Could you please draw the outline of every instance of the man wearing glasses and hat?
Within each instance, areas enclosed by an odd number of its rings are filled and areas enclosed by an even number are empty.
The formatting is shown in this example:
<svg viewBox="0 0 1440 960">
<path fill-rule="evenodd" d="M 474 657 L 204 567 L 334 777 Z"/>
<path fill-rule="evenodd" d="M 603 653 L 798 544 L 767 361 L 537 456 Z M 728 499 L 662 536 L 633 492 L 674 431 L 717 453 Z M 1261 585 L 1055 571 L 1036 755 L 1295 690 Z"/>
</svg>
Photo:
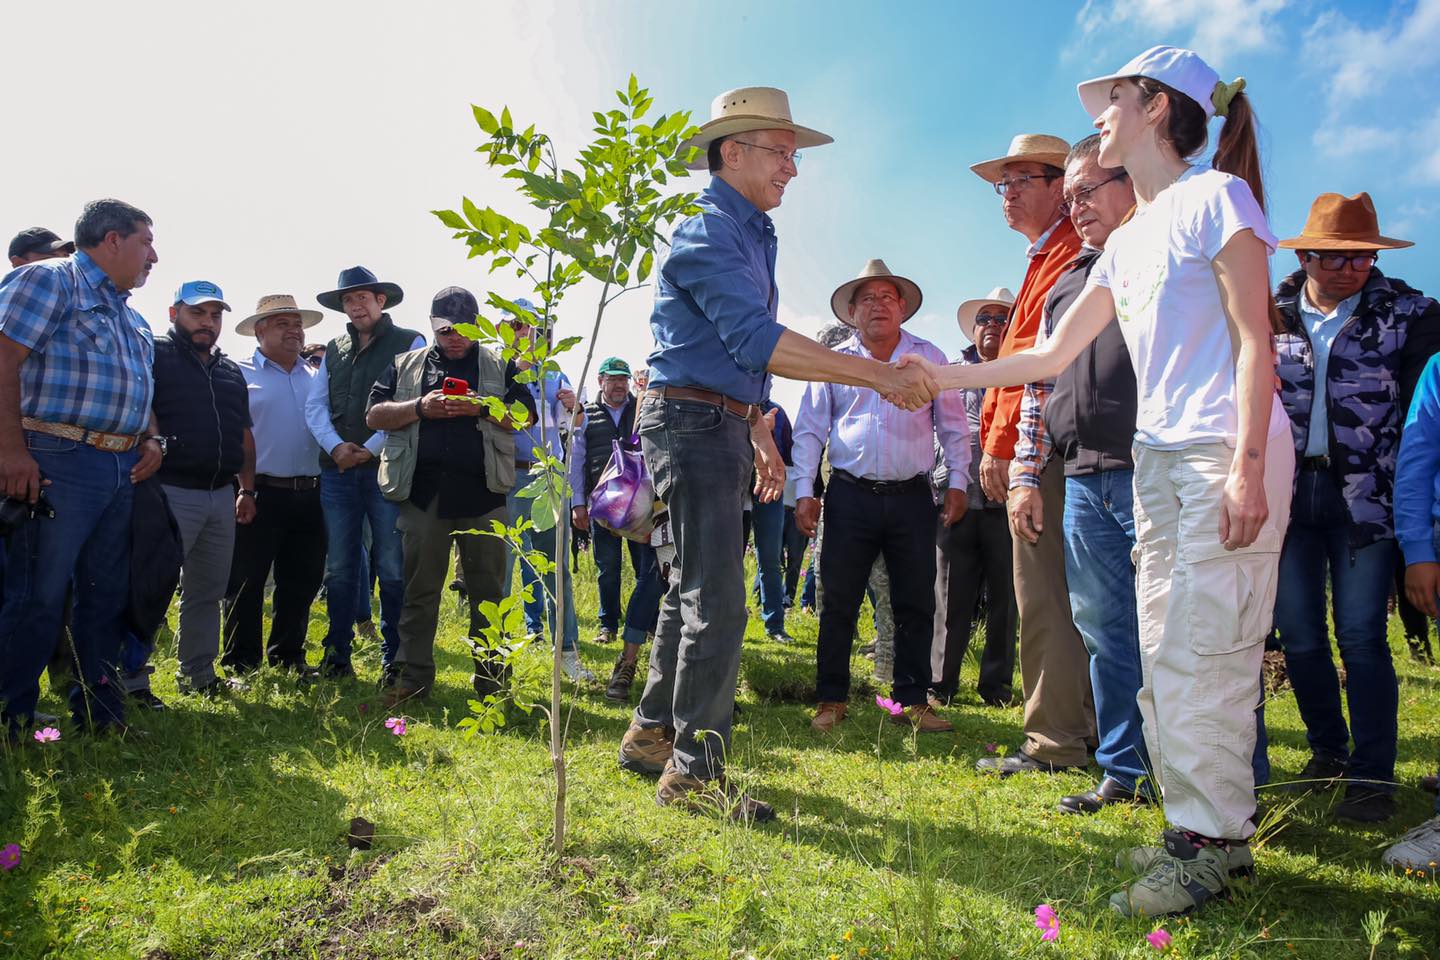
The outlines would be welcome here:
<svg viewBox="0 0 1440 960">
<path fill-rule="evenodd" d="M 74 241 L 63 240 L 57 234 L 43 227 L 32 227 L 18 233 L 10 242 L 8 252 L 10 263 L 13 268 L 47 259 L 64 258 L 73 254 L 76 249 Z"/>
<path fill-rule="evenodd" d="M 1354 822 L 1379 822 L 1392 816 L 1398 729 L 1398 686 L 1387 637 L 1387 604 L 1396 563 L 1392 506 L 1396 458 L 1407 411 L 1426 362 L 1440 347 L 1440 309 L 1434 300 L 1377 268 L 1380 252 L 1413 245 L 1381 235 L 1372 199 L 1364 192 L 1349 198 L 1330 192 L 1315 199 L 1301 235 L 1278 243 L 1296 251 L 1300 269 L 1281 282 L 1275 296 L 1284 327 L 1276 337 L 1282 400 L 1293 428 L 1298 474 L 1281 558 L 1274 619 L 1313 755 L 1296 780 L 1331 785 L 1344 778 L 1349 784 L 1334 816 Z M 1337 646 L 1346 669 L 1350 727 L 1345 724 L 1325 608 L 1328 573 Z M 1435 560 L 1429 536 L 1404 546 L 1407 564 Z"/>
<path fill-rule="evenodd" d="M 659 275 L 651 324 L 656 346 L 649 359 L 650 380 L 637 419 L 644 455 L 669 510 L 677 556 L 658 626 L 646 688 L 619 753 L 623 768 L 660 775 L 657 802 L 712 810 L 743 819 L 770 819 L 774 809 L 735 790 L 723 777 L 741 643 L 746 621 L 742 520 L 753 465 L 762 497 L 775 499 L 784 491 L 784 464 L 757 406 L 768 397 L 770 374 L 867 386 L 913 410 L 930 402 L 934 381 L 877 361 L 832 352 L 778 324 L 775 273 L 777 241 L 769 211 L 779 206 L 798 168 L 800 148 L 831 143 L 831 137 L 792 122 L 787 94 L 775 88 L 751 87 L 726 92 L 713 100 L 711 118 L 686 145 L 693 149 L 692 169 L 709 169 L 713 178 L 697 200 L 699 211 L 678 225 Z"/>
<path fill-rule="evenodd" d="M 388 680 L 399 641 L 397 626 L 404 594 L 400 536 L 396 528 L 399 508 L 380 494 L 377 459 L 385 441 L 385 433 L 366 426 L 366 407 L 372 386 L 399 354 L 426 346 L 422 334 L 396 326 L 387 310 L 399 305 L 404 293 L 397 284 L 379 281 L 369 269 L 358 266 L 341 271 L 336 289 L 317 295 L 321 306 L 347 315 L 346 331 L 328 343 L 306 407 L 306 423 L 321 448 L 321 495 L 328 540 L 328 554 L 325 581 L 329 621 L 321 672 L 331 678 L 354 676 L 351 660 L 355 599 L 370 576 L 360 565 L 363 521 L 369 519 L 372 555 L 378 568 L 381 608 L 381 653 L 382 683 Z"/>
<path fill-rule="evenodd" d="M 507 520 L 507 497 L 515 482 L 515 437 L 510 419 L 494 420 L 477 397 L 500 397 L 507 406 L 519 402 L 535 417 L 534 402 L 525 384 L 515 382 L 517 366 L 454 329 L 459 324 L 475 322 L 479 309 L 475 296 L 461 287 L 447 287 L 435 295 L 430 312 L 436 345 L 402 353 L 382 372 L 371 390 L 366 421 L 371 428 L 388 432 L 379 467 L 379 486 L 387 500 L 397 506 L 403 546 L 405 588 L 393 682 L 385 699 L 390 706 L 429 694 L 435 678 L 434 642 L 453 535 L 458 531 L 491 529 L 493 522 Z M 492 536 L 469 534 L 456 539 L 467 586 L 470 636 L 481 637 L 481 605 L 503 598 L 508 544 Z M 473 684 L 481 697 L 497 690 L 502 669 L 487 657 L 476 654 Z M 447 380 L 462 380 L 469 388 L 463 395 L 443 388 Z"/>
<path fill-rule="evenodd" d="M 318 372 L 300 358 L 305 330 L 322 322 L 321 311 L 300 308 L 289 293 L 261 297 L 254 313 L 236 324 L 236 334 L 254 336 L 258 346 L 251 357 L 238 362 L 248 387 L 255 451 L 252 521 L 238 526 L 225 608 L 223 665 L 233 674 L 258 669 L 264 653 L 270 665 L 291 669 L 309 678 L 304 648 L 310 609 L 322 581 L 326 554 L 326 536 L 320 497 L 320 448 L 305 423 L 305 407 Z M 263 612 L 266 583 L 273 569 L 275 583 L 269 644 L 262 648 Z"/>
</svg>

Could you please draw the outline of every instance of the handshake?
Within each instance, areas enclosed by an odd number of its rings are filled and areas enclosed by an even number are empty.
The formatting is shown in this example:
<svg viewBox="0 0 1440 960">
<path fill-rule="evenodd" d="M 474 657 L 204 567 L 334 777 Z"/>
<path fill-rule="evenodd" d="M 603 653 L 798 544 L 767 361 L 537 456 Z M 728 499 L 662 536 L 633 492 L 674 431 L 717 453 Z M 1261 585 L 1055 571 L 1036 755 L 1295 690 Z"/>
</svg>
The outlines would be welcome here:
<svg viewBox="0 0 1440 960">
<path fill-rule="evenodd" d="M 942 390 L 938 382 L 938 369 L 935 364 L 916 354 L 905 354 L 895 365 L 885 365 L 874 387 L 887 401 L 906 410 L 912 411 L 917 410 L 933 400 Z"/>
</svg>

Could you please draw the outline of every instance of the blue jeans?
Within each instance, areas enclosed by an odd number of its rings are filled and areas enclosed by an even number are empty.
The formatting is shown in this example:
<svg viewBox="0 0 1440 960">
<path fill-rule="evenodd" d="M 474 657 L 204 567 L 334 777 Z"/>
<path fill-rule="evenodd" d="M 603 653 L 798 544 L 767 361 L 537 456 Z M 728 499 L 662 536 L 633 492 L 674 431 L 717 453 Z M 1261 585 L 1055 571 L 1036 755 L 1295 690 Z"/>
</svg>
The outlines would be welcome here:
<svg viewBox="0 0 1440 960">
<path fill-rule="evenodd" d="M 598 619 L 602 628 L 618 631 L 621 584 L 621 542 L 627 543 L 635 578 L 635 584 L 625 610 L 624 643 L 641 644 L 646 635 L 655 631 L 661 601 L 666 587 L 660 580 L 655 550 L 648 545 L 620 537 L 593 523 L 590 530 L 596 565 L 599 569 L 600 609 Z"/>
<path fill-rule="evenodd" d="M 76 588 L 71 632 L 78 673 L 68 699 L 75 723 L 97 727 L 123 722 L 123 692 L 117 668 L 121 644 L 128 633 L 125 616 L 129 597 L 129 559 L 133 488 L 129 474 L 138 459 L 138 452 L 108 453 L 75 441 L 27 432 L 26 444 L 44 479 L 51 481 L 44 493 L 57 515 L 26 522 L 8 538 L 3 602 L 0 613 L 0 718 L 10 730 L 31 720 L 39 695 L 39 681 L 60 634 L 67 594 L 73 576 Z"/>
<path fill-rule="evenodd" d="M 399 644 L 397 626 L 403 600 L 403 556 L 400 536 L 396 528 L 399 506 L 384 499 L 379 490 L 376 467 L 366 466 L 341 472 L 332 466 L 322 469 L 320 493 L 328 540 L 325 581 L 330 625 L 325 640 L 324 664 L 342 667 L 350 665 L 356 604 L 363 580 L 368 582 L 369 571 L 360 569 L 363 520 L 368 519 L 371 532 L 371 553 L 378 570 L 381 611 L 380 621 L 382 669 L 389 670 Z"/>
<path fill-rule="evenodd" d="M 785 628 L 784 600 L 785 596 L 782 554 L 785 514 L 785 508 L 782 498 L 770 503 L 762 503 L 755 497 L 752 510 L 753 533 L 757 560 L 757 579 L 759 586 L 759 597 L 767 634 L 783 633 Z"/>
<path fill-rule="evenodd" d="M 1074 621 L 1090 655 L 1090 670 L 1099 742 L 1095 752 L 1096 762 L 1108 776 L 1132 790 L 1150 769 L 1136 696 L 1142 684 L 1134 569 L 1130 554 L 1135 542 L 1132 470 L 1114 470 L 1092 475 L 1066 478 L 1063 523 L 1066 575 Z"/>
<path fill-rule="evenodd" d="M 804 575 L 804 584 L 801 594 L 800 604 L 804 607 L 814 609 L 816 602 L 816 589 L 818 578 L 818 571 L 813 549 L 806 563 Z"/>
<path fill-rule="evenodd" d="M 1387 637 L 1387 601 L 1392 584 L 1395 559 L 1394 543 L 1387 539 L 1356 550 L 1350 544 L 1351 527 L 1339 487 L 1328 470 L 1302 470 L 1298 476 L 1289 526 L 1280 561 L 1275 620 L 1290 679 L 1313 753 L 1349 762 L 1349 778 L 1393 790 L 1398 736 L 1398 685 Z M 1333 659 L 1325 607 L 1327 568 L 1330 581 L 1336 640 L 1346 670 L 1350 728 L 1342 712 L 1338 678 Z"/>
<path fill-rule="evenodd" d="M 521 562 L 520 570 L 522 588 L 530 586 L 532 599 L 523 605 L 527 633 L 542 634 L 547 621 L 551 638 L 556 636 L 554 604 L 549 600 L 556 588 L 556 575 L 553 571 L 545 576 L 543 585 L 529 564 Z M 546 531 L 528 531 L 521 537 L 525 550 L 537 550 L 558 567 L 564 566 L 563 559 L 557 559 L 556 550 L 558 525 Z M 523 468 L 517 468 L 517 479 L 507 496 L 508 513 L 512 524 L 521 516 L 530 518 L 534 499 L 517 497 L 518 491 L 529 485 L 531 478 Z M 566 571 L 568 582 L 562 650 L 574 649 L 578 640 L 578 623 L 575 611 L 574 578 Z M 507 596 L 513 585 L 513 570 L 517 555 L 506 545 L 507 558 L 504 582 Z M 562 516 L 559 522 L 564 523 L 569 518 Z"/>
</svg>

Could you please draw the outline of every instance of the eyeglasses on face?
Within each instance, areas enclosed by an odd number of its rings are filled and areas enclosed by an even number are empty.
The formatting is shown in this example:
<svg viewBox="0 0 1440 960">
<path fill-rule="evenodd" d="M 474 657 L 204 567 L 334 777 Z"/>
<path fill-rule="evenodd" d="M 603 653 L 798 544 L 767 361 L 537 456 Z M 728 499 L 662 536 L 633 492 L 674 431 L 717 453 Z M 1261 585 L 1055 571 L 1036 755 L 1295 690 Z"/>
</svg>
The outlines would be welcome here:
<svg viewBox="0 0 1440 960">
<path fill-rule="evenodd" d="M 996 193 L 1004 198 L 1013 192 L 1017 193 L 1029 189 L 1030 183 L 1037 180 L 1048 182 L 1057 178 L 1057 174 L 1042 174 L 1038 175 L 1024 175 L 1012 177 L 995 182 L 993 186 Z"/>
<path fill-rule="evenodd" d="M 997 313 L 979 313 L 975 318 L 975 326 L 978 327 L 990 325 L 1001 326 L 1007 323 L 1009 317 L 1005 314 Z"/>
<path fill-rule="evenodd" d="M 1070 216 L 1073 210 L 1080 206 L 1089 206 L 1092 202 L 1094 193 L 1103 186 L 1126 177 L 1127 173 L 1123 169 L 1106 179 L 1090 186 L 1076 191 L 1073 195 L 1063 196 L 1060 211 L 1062 216 Z"/>
<path fill-rule="evenodd" d="M 1306 262 L 1318 262 L 1322 270 L 1334 272 L 1342 269 L 1348 264 L 1351 269 L 1358 271 L 1371 269 L 1378 260 L 1378 252 L 1370 251 L 1360 254 L 1352 254 L 1334 253 L 1319 251 L 1305 251 L 1304 256 Z"/>
<path fill-rule="evenodd" d="M 769 152 L 777 156 L 782 164 L 788 163 L 797 166 L 801 162 L 802 154 L 798 151 L 793 151 L 780 148 L 762 145 L 751 142 L 735 139 L 734 142 L 756 149 Z"/>
</svg>

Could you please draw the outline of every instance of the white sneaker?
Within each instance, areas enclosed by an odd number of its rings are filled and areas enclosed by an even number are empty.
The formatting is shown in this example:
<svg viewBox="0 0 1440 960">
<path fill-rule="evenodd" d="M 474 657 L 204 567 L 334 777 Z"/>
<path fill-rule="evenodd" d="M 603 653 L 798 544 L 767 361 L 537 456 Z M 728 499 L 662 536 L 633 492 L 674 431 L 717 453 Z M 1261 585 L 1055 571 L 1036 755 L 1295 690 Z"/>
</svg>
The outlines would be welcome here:
<svg viewBox="0 0 1440 960">
<path fill-rule="evenodd" d="M 1423 876 L 1433 876 L 1440 864 L 1440 816 L 1436 816 L 1416 827 L 1401 837 L 1385 851 L 1381 858 L 1383 863 L 1398 870 L 1413 871 Z"/>
<path fill-rule="evenodd" d="M 576 682 L 595 682 L 595 675 L 579 662 L 578 650 L 571 649 L 562 651 L 562 670 L 569 679 Z"/>
</svg>

